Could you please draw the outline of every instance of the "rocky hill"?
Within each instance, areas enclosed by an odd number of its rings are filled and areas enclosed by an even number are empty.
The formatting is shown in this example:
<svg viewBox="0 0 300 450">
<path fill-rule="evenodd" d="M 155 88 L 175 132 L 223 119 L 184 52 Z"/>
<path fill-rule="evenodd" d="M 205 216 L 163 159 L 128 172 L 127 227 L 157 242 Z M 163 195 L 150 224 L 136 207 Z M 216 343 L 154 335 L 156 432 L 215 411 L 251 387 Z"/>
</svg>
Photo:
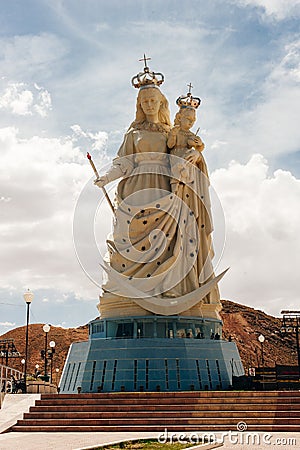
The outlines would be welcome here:
<svg viewBox="0 0 300 450">
<path fill-rule="evenodd" d="M 81 327 L 68 329 L 52 326 L 48 334 L 48 349 L 50 341 L 55 341 L 56 345 L 53 360 L 53 381 L 56 382 L 61 375 L 68 350 L 72 342 L 81 341 L 88 339 L 88 326 L 86 325 Z M 43 331 L 44 324 L 29 324 L 29 336 L 28 359 L 29 362 L 27 372 L 34 374 L 36 364 L 39 364 L 39 370 L 44 374 L 44 362 L 41 358 L 41 350 L 43 350 L 45 346 L 45 334 Z M 21 359 L 25 357 L 25 341 L 26 327 L 24 326 L 9 331 L 0 337 L 0 339 L 14 339 L 14 343 L 17 350 L 21 354 L 21 358 L 9 358 L 8 365 L 19 370 L 23 370 L 22 368 Z M 5 364 L 5 359 L 0 357 L 0 362 Z M 57 376 L 55 369 L 59 369 Z M 50 373 L 50 368 L 48 365 L 48 373 Z"/>
<path fill-rule="evenodd" d="M 226 300 L 223 300 L 222 318 L 224 323 L 223 332 L 223 336 L 226 340 L 230 338 L 237 344 L 245 369 L 249 367 L 256 367 L 260 365 L 262 360 L 261 345 L 258 340 L 258 335 L 263 334 L 265 338 L 265 342 L 263 347 L 265 366 L 272 366 L 276 364 L 293 364 L 297 365 L 297 353 L 295 335 L 292 335 L 283 337 L 280 333 L 281 322 L 279 318 L 272 317 L 259 310 L 258 310 Z M 55 368 L 59 369 L 59 376 L 61 375 L 64 363 L 69 347 L 72 342 L 85 340 L 88 338 L 88 327 L 86 325 L 81 327 L 65 329 L 60 327 L 51 326 L 51 330 L 48 334 L 48 343 L 53 339 L 56 344 L 56 350 L 53 361 L 53 380 L 56 381 Z M 45 339 L 45 335 L 42 328 L 44 324 L 31 324 L 29 330 L 29 338 L 30 342 L 29 351 L 29 359 L 28 373 L 34 373 L 36 364 L 39 364 L 41 372 L 43 372 L 43 362 L 40 355 L 41 350 L 44 349 Z M 24 357 L 25 349 L 25 326 L 10 331 L 0 337 L 0 339 L 7 339 L 12 338 L 18 351 L 21 353 L 21 358 L 9 358 L 9 365 L 18 369 L 22 370 L 20 359 Z"/>
<path fill-rule="evenodd" d="M 271 367 L 277 364 L 298 365 L 297 350 L 295 334 L 287 335 L 280 334 L 281 323 L 281 319 L 269 315 L 260 310 L 255 309 L 226 300 L 222 300 L 223 309 L 221 314 L 223 321 L 223 338 L 228 339 L 230 335 L 232 339 L 237 344 L 245 370 L 249 367 L 258 367 L 262 361 L 262 349 L 257 337 L 261 334 L 265 337 L 265 341 L 263 345 L 263 349 L 265 366 Z"/>
</svg>

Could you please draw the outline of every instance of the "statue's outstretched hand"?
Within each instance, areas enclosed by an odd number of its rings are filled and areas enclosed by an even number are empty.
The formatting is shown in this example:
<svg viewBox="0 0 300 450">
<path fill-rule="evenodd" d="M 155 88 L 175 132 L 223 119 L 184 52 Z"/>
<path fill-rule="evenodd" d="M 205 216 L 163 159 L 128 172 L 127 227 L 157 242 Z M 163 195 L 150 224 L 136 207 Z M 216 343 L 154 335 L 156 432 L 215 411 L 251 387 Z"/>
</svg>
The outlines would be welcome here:
<svg viewBox="0 0 300 450">
<path fill-rule="evenodd" d="M 204 144 L 200 137 L 195 135 L 196 136 L 194 136 L 188 140 L 188 145 L 193 146 L 191 147 L 197 148 L 198 151 L 202 151 L 204 148 Z"/>
<path fill-rule="evenodd" d="M 108 182 L 107 177 L 105 174 L 104 176 L 97 178 L 94 180 L 94 184 L 100 188 L 104 187 Z"/>
</svg>

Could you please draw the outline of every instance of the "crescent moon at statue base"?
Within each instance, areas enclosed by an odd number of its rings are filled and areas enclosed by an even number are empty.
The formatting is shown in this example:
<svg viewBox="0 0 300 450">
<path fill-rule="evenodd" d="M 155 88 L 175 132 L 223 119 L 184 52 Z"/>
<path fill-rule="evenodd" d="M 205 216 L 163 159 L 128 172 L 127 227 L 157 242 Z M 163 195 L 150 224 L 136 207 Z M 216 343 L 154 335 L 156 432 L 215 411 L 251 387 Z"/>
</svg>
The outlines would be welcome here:
<svg viewBox="0 0 300 450">
<path fill-rule="evenodd" d="M 111 269 L 109 265 L 105 263 L 106 266 L 100 265 L 110 276 L 110 278 L 117 282 L 124 290 L 122 294 L 113 290 L 109 290 L 109 292 L 119 295 L 125 295 L 132 298 L 133 301 L 141 307 L 155 314 L 164 315 L 174 315 L 179 314 L 191 308 L 202 300 L 218 283 L 229 269 L 228 268 L 218 275 L 197 289 L 180 297 L 169 298 L 165 297 L 164 298 L 158 297 L 148 296 L 124 280 L 118 273 Z"/>
</svg>

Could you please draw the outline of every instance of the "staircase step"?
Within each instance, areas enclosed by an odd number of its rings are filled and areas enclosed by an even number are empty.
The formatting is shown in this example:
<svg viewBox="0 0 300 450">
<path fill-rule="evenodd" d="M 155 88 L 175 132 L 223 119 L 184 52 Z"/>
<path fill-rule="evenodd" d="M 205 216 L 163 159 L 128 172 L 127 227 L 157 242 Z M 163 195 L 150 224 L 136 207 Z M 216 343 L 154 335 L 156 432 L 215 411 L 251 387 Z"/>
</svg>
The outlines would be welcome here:
<svg viewBox="0 0 300 450">
<path fill-rule="evenodd" d="M 154 411 L 170 414 L 170 405 L 149 405 L 145 404 L 139 405 L 97 405 L 81 404 L 79 409 L 77 404 L 70 405 L 34 406 L 30 407 L 30 412 L 34 413 L 53 412 L 76 412 L 80 410 L 80 412 L 95 412 L 110 413 L 114 412 L 127 413 L 128 411 L 135 412 L 142 412 L 146 411 L 151 414 Z M 192 405 L 184 404 L 184 411 L 237 411 L 241 412 L 248 411 L 296 411 L 300 412 L 300 404 L 295 404 L 274 403 L 266 404 L 252 403 L 248 404 L 230 403 L 221 403 L 217 404 L 194 404 Z M 179 411 L 180 413 L 183 409 L 183 405 L 172 405 L 172 413 Z"/>
<path fill-rule="evenodd" d="M 207 418 L 193 418 L 189 417 L 173 418 L 155 418 L 149 417 L 146 419 L 132 418 L 112 419 L 114 418 L 104 419 L 75 419 L 77 418 L 69 419 L 63 418 L 59 420 L 59 424 L 57 419 L 26 419 L 18 420 L 17 425 L 24 426 L 55 426 L 56 424 L 61 425 L 89 426 L 114 425 L 152 425 L 168 427 L 170 425 L 192 425 L 196 426 L 201 425 L 209 425 L 222 424 L 235 426 L 240 420 L 240 416 L 228 418 L 223 417 Z M 287 418 L 267 417 L 259 417 L 260 424 L 270 425 L 274 424 L 281 425 L 287 424 L 300 425 L 300 418 Z M 258 417 L 250 417 L 246 416 L 243 421 L 247 423 L 247 425 L 255 425 L 258 421 Z"/>
<path fill-rule="evenodd" d="M 232 403 L 247 404 L 254 400 L 250 396 L 237 399 L 233 399 L 219 398 L 203 398 L 205 399 L 196 398 L 166 399 L 168 398 L 156 399 L 150 398 L 145 401 L 144 404 L 151 405 L 170 405 L 168 404 L 177 405 L 189 404 L 193 405 L 198 404 L 217 404 Z M 36 402 L 36 406 L 45 405 L 49 406 L 58 405 L 103 405 L 105 399 L 89 397 L 87 398 L 83 398 L 79 395 L 73 399 L 66 399 L 59 397 L 55 399 L 41 399 Z M 141 405 L 141 401 L 138 399 L 126 399 L 122 398 L 118 399 L 109 399 L 109 405 Z M 279 399 L 275 397 L 271 397 L 269 398 L 255 398 L 255 402 L 261 404 L 270 403 L 277 404 Z M 300 398 L 294 397 L 286 397 L 283 402 L 288 403 L 300 405 Z"/>
<path fill-rule="evenodd" d="M 61 426 L 57 425 L 55 426 L 28 426 L 25 428 L 21 426 L 14 426 L 12 429 L 13 432 L 107 432 L 105 433 L 114 432 L 164 432 L 165 427 L 161 426 L 88 426 L 90 427 L 82 426 Z M 168 426 L 168 432 L 190 432 L 195 431 L 199 432 L 218 431 L 227 431 L 232 430 L 236 431 L 236 426 L 216 424 L 211 426 L 205 425 L 197 425 L 196 430 L 194 425 L 176 426 Z M 281 432 L 287 432 L 294 433 L 299 431 L 299 425 L 264 425 L 256 424 L 254 425 L 249 425 L 246 431 Z"/>
<path fill-rule="evenodd" d="M 222 397 L 233 398 L 249 397 L 253 398 L 258 397 L 296 397 L 296 396 L 300 397 L 300 391 L 180 391 L 182 392 L 174 391 L 168 392 L 122 392 L 100 393 L 63 394 L 43 393 L 41 396 L 42 399 L 51 399 L 61 397 L 67 399 L 77 398 L 79 396 L 83 398 L 90 398 L 91 396 L 95 398 L 114 398 L 119 399 L 123 397 L 127 399 L 133 398 L 134 399 L 143 399 L 141 398 L 149 399 L 150 397 L 159 399 L 166 398 L 215 398 Z"/>
<path fill-rule="evenodd" d="M 52 412 L 34 413 L 30 412 L 24 414 L 24 420 L 31 419 L 35 420 L 40 419 L 54 419 L 58 420 L 67 419 L 124 419 L 124 412 L 86 412 Z M 220 411 L 187 411 L 183 410 L 180 412 L 172 413 L 172 419 L 181 420 L 187 420 L 181 418 L 197 418 L 201 419 L 212 418 L 216 418 L 220 417 Z M 164 419 L 166 416 L 166 412 L 147 411 L 141 412 L 134 412 L 128 411 L 126 414 L 126 418 L 147 420 Z M 264 411 L 263 416 L 267 418 L 293 418 L 300 419 L 300 411 Z M 241 416 L 235 411 L 222 411 L 222 418 L 235 418 Z M 246 414 L 248 418 L 255 418 L 259 417 L 263 414 L 257 410 L 255 411 L 250 411 L 244 412 L 244 417 Z"/>
</svg>

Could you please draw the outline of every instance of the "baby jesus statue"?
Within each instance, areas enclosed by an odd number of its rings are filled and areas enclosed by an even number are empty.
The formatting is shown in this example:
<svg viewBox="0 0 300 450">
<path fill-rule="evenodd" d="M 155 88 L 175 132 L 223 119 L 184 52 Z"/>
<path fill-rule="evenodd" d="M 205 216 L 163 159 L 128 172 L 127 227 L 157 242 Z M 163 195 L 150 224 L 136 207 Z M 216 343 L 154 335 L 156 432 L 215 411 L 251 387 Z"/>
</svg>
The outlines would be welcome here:
<svg viewBox="0 0 300 450">
<path fill-rule="evenodd" d="M 190 96 L 185 97 L 178 97 L 177 102 L 180 108 L 175 117 L 174 126 L 169 133 L 167 144 L 170 154 L 182 159 L 183 160 L 177 159 L 172 161 L 172 173 L 175 178 L 186 183 L 190 181 L 192 174 L 190 169 L 191 165 L 195 165 L 201 161 L 202 157 L 201 153 L 204 148 L 204 144 L 199 136 L 190 131 L 196 120 L 196 109 L 200 103 L 200 99 L 196 99 Z M 182 105 L 182 99 L 189 99 L 186 101 Z"/>
</svg>

